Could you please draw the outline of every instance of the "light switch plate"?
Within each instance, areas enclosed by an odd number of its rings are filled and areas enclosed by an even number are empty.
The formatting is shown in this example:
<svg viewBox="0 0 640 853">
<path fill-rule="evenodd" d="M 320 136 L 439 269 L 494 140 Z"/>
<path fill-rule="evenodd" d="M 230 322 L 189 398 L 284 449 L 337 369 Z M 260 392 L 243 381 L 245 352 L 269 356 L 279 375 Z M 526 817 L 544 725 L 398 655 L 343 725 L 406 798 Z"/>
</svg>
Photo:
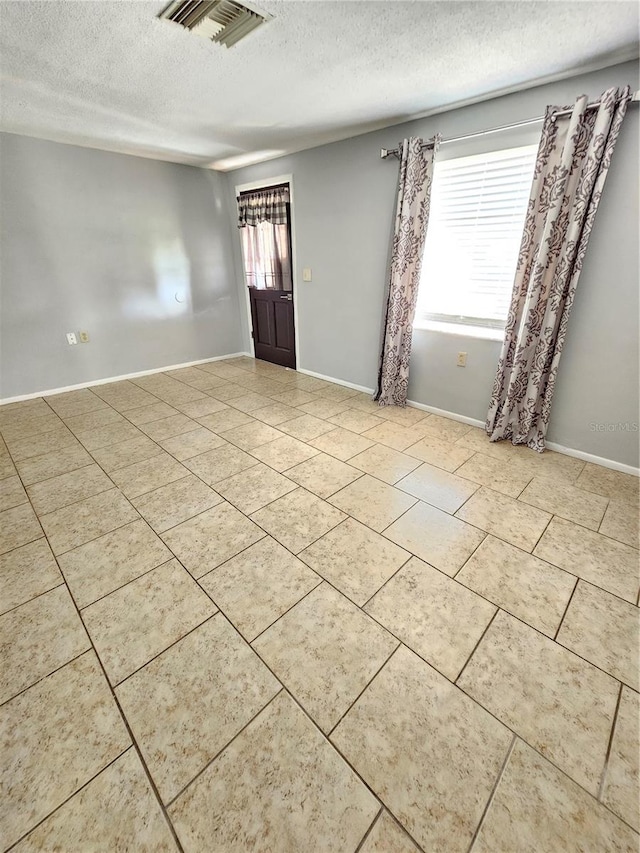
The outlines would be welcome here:
<svg viewBox="0 0 640 853">
<path fill-rule="evenodd" d="M 311 282 L 312 280 L 312 272 L 311 268 L 303 268 L 303 281 L 307 282 Z"/>
<path fill-rule="evenodd" d="M 70 333 L 66 333 L 66 337 L 68 345 L 76 345 L 78 342 L 75 332 L 68 332 Z"/>
</svg>

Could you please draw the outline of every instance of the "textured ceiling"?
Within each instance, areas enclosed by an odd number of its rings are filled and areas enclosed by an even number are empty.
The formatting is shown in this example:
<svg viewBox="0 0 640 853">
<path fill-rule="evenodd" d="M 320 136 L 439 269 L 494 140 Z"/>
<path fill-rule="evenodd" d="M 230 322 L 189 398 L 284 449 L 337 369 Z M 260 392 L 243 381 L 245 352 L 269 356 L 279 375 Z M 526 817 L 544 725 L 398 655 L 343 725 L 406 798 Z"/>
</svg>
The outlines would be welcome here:
<svg viewBox="0 0 640 853">
<path fill-rule="evenodd" d="M 155 0 L 0 0 L 0 50 L 2 78 L 1 130 L 187 164 L 229 168 L 321 144 L 460 104 L 638 56 L 638 4 L 634 2 L 530 2 L 402 0 L 262 0 L 246 3 L 275 17 L 229 51 L 156 16 L 167 3 Z"/>
</svg>

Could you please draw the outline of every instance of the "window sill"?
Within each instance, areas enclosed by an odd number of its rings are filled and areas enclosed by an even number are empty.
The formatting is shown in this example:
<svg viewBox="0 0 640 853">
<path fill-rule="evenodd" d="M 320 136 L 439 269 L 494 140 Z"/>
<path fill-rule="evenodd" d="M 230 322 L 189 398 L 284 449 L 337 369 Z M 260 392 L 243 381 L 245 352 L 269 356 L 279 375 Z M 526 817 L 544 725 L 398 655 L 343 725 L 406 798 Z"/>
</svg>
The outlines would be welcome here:
<svg viewBox="0 0 640 853">
<path fill-rule="evenodd" d="M 502 341 L 504 338 L 504 330 L 495 328 L 451 323 L 445 323 L 427 320 L 416 320 L 413 325 L 414 330 L 426 330 L 445 334 L 496 341 Z"/>
</svg>

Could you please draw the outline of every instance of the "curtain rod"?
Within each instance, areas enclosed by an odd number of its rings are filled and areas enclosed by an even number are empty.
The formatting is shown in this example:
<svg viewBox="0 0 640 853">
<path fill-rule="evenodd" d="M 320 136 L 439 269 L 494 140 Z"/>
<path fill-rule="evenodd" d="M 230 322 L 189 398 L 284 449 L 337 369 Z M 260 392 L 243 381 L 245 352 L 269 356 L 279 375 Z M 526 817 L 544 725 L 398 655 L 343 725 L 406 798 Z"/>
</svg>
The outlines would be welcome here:
<svg viewBox="0 0 640 853">
<path fill-rule="evenodd" d="M 494 133 L 509 129 L 513 129 L 544 121 L 545 116 L 538 117 L 492 128 L 485 130 L 442 140 L 440 144 L 444 145 Z M 399 157 L 399 149 L 390 149 L 380 148 L 380 154 L 381 160 L 392 156 Z M 640 102 L 640 89 L 634 93 L 628 96 L 627 100 L 631 102 Z M 554 117 L 569 115 L 573 112 L 573 108 L 561 110 L 554 113 Z M 590 110 L 598 108 L 602 102 L 598 101 L 587 105 L 587 109 Z M 433 147 L 433 143 L 426 143 L 421 147 L 425 149 Z"/>
</svg>

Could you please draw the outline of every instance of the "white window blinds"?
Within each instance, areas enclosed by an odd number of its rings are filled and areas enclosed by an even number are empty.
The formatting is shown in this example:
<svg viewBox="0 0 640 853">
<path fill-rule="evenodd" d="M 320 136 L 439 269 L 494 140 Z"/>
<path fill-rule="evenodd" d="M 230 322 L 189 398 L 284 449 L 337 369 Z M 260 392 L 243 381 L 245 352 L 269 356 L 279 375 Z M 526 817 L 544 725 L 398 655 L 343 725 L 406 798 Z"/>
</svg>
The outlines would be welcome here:
<svg viewBox="0 0 640 853">
<path fill-rule="evenodd" d="M 425 321 L 503 328 L 507 316 L 534 168 L 537 146 L 533 145 L 448 160 L 435 165 L 430 217 L 426 239 L 415 325 L 424 325 Z"/>
</svg>

